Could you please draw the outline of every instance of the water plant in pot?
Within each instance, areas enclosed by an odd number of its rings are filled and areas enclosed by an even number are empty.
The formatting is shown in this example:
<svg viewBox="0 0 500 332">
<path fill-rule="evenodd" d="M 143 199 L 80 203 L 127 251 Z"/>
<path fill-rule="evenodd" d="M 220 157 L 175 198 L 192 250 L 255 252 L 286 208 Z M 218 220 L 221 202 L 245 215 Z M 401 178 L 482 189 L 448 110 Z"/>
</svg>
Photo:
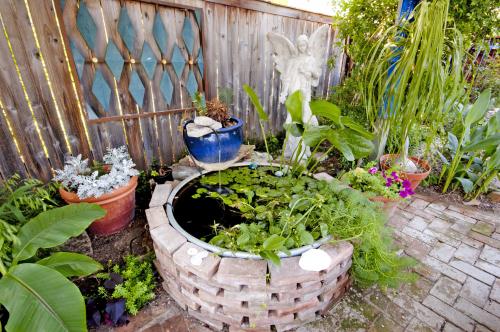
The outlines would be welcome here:
<svg viewBox="0 0 500 332">
<path fill-rule="evenodd" d="M 172 192 L 167 205 L 167 215 L 172 226 L 197 245 L 223 256 L 266 259 L 276 265 L 280 265 L 280 259 L 301 254 L 306 250 L 326 242 L 350 241 L 354 245 L 353 264 L 354 277 L 359 284 L 366 285 L 376 282 L 383 286 L 394 286 L 399 283 L 414 278 L 404 270 L 411 263 L 406 259 L 398 256 L 391 246 L 390 233 L 385 229 L 386 215 L 360 191 L 349 188 L 335 179 L 330 182 L 318 180 L 311 176 L 311 169 L 316 168 L 315 161 L 295 162 L 300 159 L 300 143 L 294 153 L 295 159 L 282 164 L 252 165 L 238 165 L 222 171 L 197 175 L 187 179 Z M 301 121 L 301 93 L 297 92 L 289 96 L 286 103 L 288 111 L 295 112 L 293 126 L 286 126 L 287 135 L 295 135 L 315 150 L 317 145 L 331 140 L 331 149 L 339 147 L 344 154 L 350 157 L 368 155 L 371 151 L 371 141 L 363 136 L 361 127 L 347 117 L 343 118 L 345 126 L 340 125 L 341 114 L 326 112 L 334 107 L 323 102 L 310 105 L 313 112 L 335 118 L 336 123 L 314 129 Z M 253 91 L 248 86 L 245 89 L 259 110 L 262 106 Z M 199 207 L 195 212 L 192 208 L 193 204 Z"/>
<path fill-rule="evenodd" d="M 135 189 L 137 185 L 139 172 L 134 167 L 135 165 L 129 155 L 125 146 L 117 148 L 109 148 L 103 159 L 105 165 L 94 170 L 88 167 L 88 159 L 83 160 L 81 155 L 67 158 L 64 168 L 56 171 L 54 179 L 63 185 L 59 190 L 62 198 L 69 204 L 85 202 L 97 204 L 106 210 L 106 215 L 93 223 L 90 227 L 91 232 L 98 235 L 108 235 L 116 233 L 125 228 L 133 220 L 135 213 Z"/>
<path fill-rule="evenodd" d="M 366 165 L 364 168 L 358 167 L 342 175 L 341 181 L 347 184 L 352 188 L 360 191 L 366 194 L 371 201 L 382 203 L 385 211 L 389 217 L 393 215 L 400 201 L 414 194 L 414 192 L 411 188 L 411 184 L 408 180 L 403 178 L 397 171 L 393 170 L 384 171 L 377 168 L 373 162 Z"/>
<path fill-rule="evenodd" d="M 229 115 L 228 110 L 228 104 L 230 104 L 230 98 L 224 98 L 224 101 L 217 99 L 210 100 L 205 102 L 203 95 L 198 92 L 193 101 L 195 107 L 197 112 L 197 116 L 183 123 L 183 134 L 184 142 L 191 156 L 198 161 L 204 163 L 222 163 L 227 162 L 236 158 L 243 140 L 243 120 Z"/>
<path fill-rule="evenodd" d="M 422 1 L 411 14 L 384 31 L 378 31 L 376 35 L 378 40 L 369 53 L 367 61 L 362 65 L 362 73 L 361 88 L 365 109 L 377 135 L 377 156 L 380 160 L 382 168 L 397 167 L 411 183 L 413 190 L 431 171 L 428 161 L 422 158 L 408 156 L 409 132 L 418 126 L 425 126 L 428 130 L 426 142 L 426 154 L 430 151 L 430 147 L 438 132 L 443 130 L 443 123 L 446 115 L 452 110 L 452 106 L 464 93 L 464 81 L 462 73 L 465 50 L 463 46 L 461 33 L 454 28 L 447 26 L 447 19 L 449 0 L 438 0 L 434 1 Z M 399 140 L 398 149 L 395 154 L 382 155 L 387 137 L 390 131 Z"/>
</svg>

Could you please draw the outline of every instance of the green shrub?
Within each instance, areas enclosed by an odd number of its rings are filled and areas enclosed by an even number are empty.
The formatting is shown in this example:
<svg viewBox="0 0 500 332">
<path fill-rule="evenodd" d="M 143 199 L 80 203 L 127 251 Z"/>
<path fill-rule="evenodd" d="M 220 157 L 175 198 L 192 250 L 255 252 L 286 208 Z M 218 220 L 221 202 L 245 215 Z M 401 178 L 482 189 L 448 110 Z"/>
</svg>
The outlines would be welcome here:
<svg viewBox="0 0 500 332">
<path fill-rule="evenodd" d="M 136 256 L 129 255 L 124 258 L 124 267 L 116 264 L 111 268 L 112 273 L 118 275 L 121 281 L 112 287 L 112 292 L 108 291 L 103 285 L 98 288 L 99 296 L 105 300 L 112 299 L 125 299 L 125 306 L 128 312 L 132 315 L 136 315 L 142 307 L 152 300 L 155 296 L 154 290 L 156 286 L 156 282 L 153 271 L 151 259 L 147 258 L 143 260 Z M 100 277 L 106 279 L 110 279 L 110 274 L 101 274 Z"/>
</svg>

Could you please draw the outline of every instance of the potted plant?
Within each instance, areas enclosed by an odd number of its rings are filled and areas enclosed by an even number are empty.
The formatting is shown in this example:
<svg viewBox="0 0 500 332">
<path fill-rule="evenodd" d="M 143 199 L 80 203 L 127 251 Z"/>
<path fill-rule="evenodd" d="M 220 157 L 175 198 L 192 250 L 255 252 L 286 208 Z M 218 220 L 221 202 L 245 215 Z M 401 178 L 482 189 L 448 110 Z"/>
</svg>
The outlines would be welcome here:
<svg viewBox="0 0 500 332">
<path fill-rule="evenodd" d="M 198 161 L 204 163 L 221 163 L 229 161 L 237 157 L 241 145 L 243 140 L 243 130 L 242 132 L 243 121 L 233 116 L 229 116 L 227 104 L 217 99 L 206 102 L 201 94 L 197 93 L 193 102 L 196 108 L 198 116 L 183 123 L 183 134 L 184 142 L 190 154 Z"/>
<path fill-rule="evenodd" d="M 383 207 L 388 216 L 392 216 L 401 200 L 414 194 L 409 180 L 403 178 L 397 171 L 391 170 L 388 171 L 380 170 L 371 163 L 364 168 L 359 167 L 346 173 L 341 177 L 341 181 L 347 184 L 352 188 L 361 191 L 366 194 L 371 201 L 383 203 Z"/>
<path fill-rule="evenodd" d="M 386 30 L 378 33 L 379 39 L 368 55 L 368 61 L 362 66 L 363 78 L 361 84 L 364 105 L 368 116 L 377 134 L 378 151 L 377 156 L 381 160 L 381 168 L 399 167 L 400 171 L 410 182 L 413 190 L 429 174 L 431 169 L 428 162 L 421 158 L 408 157 L 409 133 L 418 126 L 424 126 L 428 129 L 426 153 L 438 132 L 442 129 L 445 116 L 464 92 L 464 81 L 462 73 L 464 49 L 460 32 L 456 29 L 447 27 L 447 19 L 449 0 L 437 0 L 435 1 L 422 1 L 411 15 Z M 389 130 L 399 143 L 396 153 L 382 156 Z"/>
<path fill-rule="evenodd" d="M 134 164 L 127 151 L 125 146 L 109 149 L 103 159 L 105 164 L 101 171 L 97 170 L 92 171 L 88 166 L 88 160 L 82 160 L 81 155 L 67 158 L 64 169 L 56 171 L 55 179 L 64 185 L 60 189 L 61 196 L 68 204 L 84 202 L 97 204 L 107 211 L 104 217 L 94 222 L 90 227 L 91 232 L 98 235 L 109 235 L 118 232 L 126 227 L 135 216 L 135 191 L 139 172 L 134 168 Z"/>
</svg>

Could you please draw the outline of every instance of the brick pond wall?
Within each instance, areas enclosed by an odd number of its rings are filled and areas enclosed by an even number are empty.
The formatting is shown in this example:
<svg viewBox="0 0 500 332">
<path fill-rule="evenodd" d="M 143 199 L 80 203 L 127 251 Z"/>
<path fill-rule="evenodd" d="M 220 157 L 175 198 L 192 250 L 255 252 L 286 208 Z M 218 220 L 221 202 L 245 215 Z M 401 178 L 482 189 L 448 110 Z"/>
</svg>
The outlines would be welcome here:
<svg viewBox="0 0 500 332">
<path fill-rule="evenodd" d="M 320 247 L 330 255 L 332 261 L 328 268 L 319 272 L 303 271 L 298 264 L 300 256 L 283 258 L 279 267 L 267 261 L 225 257 L 220 257 L 210 252 L 200 265 L 193 264 L 191 259 L 193 250 L 203 253 L 204 249 L 190 242 L 170 225 L 163 204 L 171 189 L 171 184 L 158 186 L 146 213 L 157 259 L 156 265 L 164 281 L 162 285 L 175 301 L 191 315 L 217 330 L 227 328 L 231 331 L 286 331 L 314 320 L 327 311 L 345 292 L 349 287 L 351 282 L 348 272 L 350 268 L 353 248 L 350 243 L 325 244 Z"/>
</svg>

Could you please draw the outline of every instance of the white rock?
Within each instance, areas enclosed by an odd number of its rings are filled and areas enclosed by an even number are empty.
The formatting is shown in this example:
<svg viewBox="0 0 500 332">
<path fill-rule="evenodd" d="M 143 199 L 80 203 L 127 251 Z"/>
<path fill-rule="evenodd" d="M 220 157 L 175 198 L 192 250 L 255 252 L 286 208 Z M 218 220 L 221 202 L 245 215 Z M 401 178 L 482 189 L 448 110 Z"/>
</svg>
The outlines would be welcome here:
<svg viewBox="0 0 500 332">
<path fill-rule="evenodd" d="M 213 132 L 213 131 L 210 127 L 200 126 L 197 125 L 193 123 L 189 123 L 186 127 L 187 135 L 190 137 L 200 137 L 208 134 Z"/>
<path fill-rule="evenodd" d="M 303 270 L 310 271 L 314 271 L 316 272 L 327 269 L 331 263 L 331 258 L 324 250 L 318 249 L 310 249 L 302 254 L 299 261 L 299 265 Z"/>
<path fill-rule="evenodd" d="M 202 263 L 202 259 L 196 256 L 192 256 L 190 260 L 191 264 L 197 266 L 201 265 Z"/>
<path fill-rule="evenodd" d="M 398 159 L 397 164 L 401 166 L 401 168 L 404 172 L 411 173 L 419 173 L 418 168 L 414 162 L 410 159 L 406 158 L 405 160 Z"/>
<path fill-rule="evenodd" d="M 194 118 L 194 123 L 199 126 L 210 127 L 216 123 L 218 123 L 218 122 L 209 117 L 203 116 L 199 116 Z"/>
<path fill-rule="evenodd" d="M 202 259 L 203 259 L 207 257 L 208 257 L 208 252 L 206 251 L 200 251 L 196 256 Z"/>
<path fill-rule="evenodd" d="M 222 128 L 222 124 L 219 122 L 215 122 L 209 127 L 214 130 L 218 130 L 218 129 Z"/>
</svg>

